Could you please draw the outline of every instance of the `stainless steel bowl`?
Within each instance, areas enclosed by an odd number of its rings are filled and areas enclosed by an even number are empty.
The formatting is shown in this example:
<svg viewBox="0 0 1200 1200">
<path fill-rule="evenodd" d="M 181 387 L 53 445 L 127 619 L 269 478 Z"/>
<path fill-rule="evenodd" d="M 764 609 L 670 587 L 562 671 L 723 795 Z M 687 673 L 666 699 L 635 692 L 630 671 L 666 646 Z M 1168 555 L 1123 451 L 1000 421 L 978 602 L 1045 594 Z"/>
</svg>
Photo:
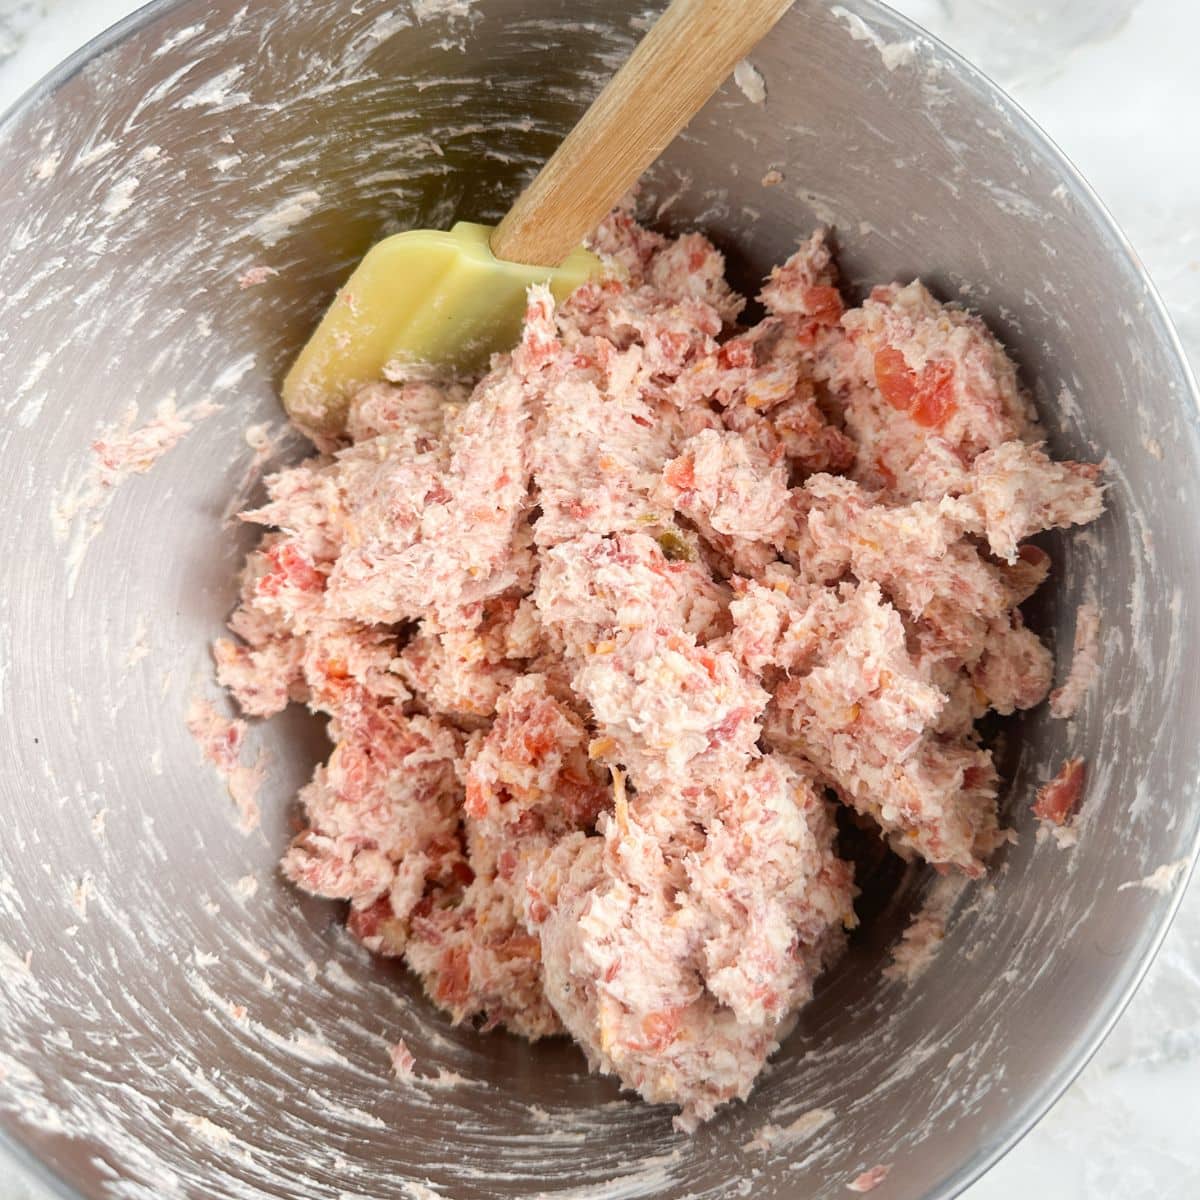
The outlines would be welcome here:
<svg viewBox="0 0 1200 1200">
<path fill-rule="evenodd" d="M 401 970 L 369 960 L 343 935 L 335 906 L 298 900 L 275 873 L 295 790 L 323 748 L 320 727 L 296 712 L 251 734 L 272 757 L 260 831 L 246 837 L 183 724 L 188 697 L 208 686 L 207 644 L 229 609 L 247 535 L 224 518 L 262 466 L 243 437 L 248 425 L 279 422 L 275 385 L 337 282 L 369 244 L 390 230 L 496 216 L 633 44 L 650 12 L 619 0 L 187 0 L 153 4 L 63 67 L 0 127 L 0 464 L 10 500 L 0 531 L 0 698 L 9 749 L 0 782 L 0 1125 L 14 1161 L 37 1162 L 65 1196 L 216 1197 L 834 1197 L 865 1167 L 892 1163 L 887 1199 L 950 1196 L 983 1171 L 1043 1113 L 1112 1025 L 1163 935 L 1197 844 L 1200 699 L 1195 668 L 1200 462 L 1195 387 L 1165 315 L 1135 257 L 1085 184 L 1025 116 L 973 69 L 872 0 L 801 1 L 753 58 L 767 85 L 765 105 L 727 85 L 653 171 L 645 208 L 663 227 L 702 226 L 729 252 L 735 278 L 748 285 L 817 221 L 835 223 L 851 287 L 921 272 L 936 290 L 980 309 L 1017 355 L 1060 453 L 1111 457 L 1111 512 L 1090 532 L 1051 542 L 1058 580 L 1032 616 L 1066 651 L 1077 603 L 1095 597 L 1103 611 L 1104 676 L 1073 724 L 1036 714 L 1007 730 L 1010 812 L 1021 839 L 961 905 L 933 967 L 911 987 L 881 978 L 888 951 L 929 882 L 917 876 L 889 898 L 820 991 L 755 1094 L 688 1140 L 672 1133 L 668 1112 L 621 1101 L 568 1044 L 538 1046 L 448 1028 Z M 144 421 L 167 401 L 196 426 L 150 472 L 105 484 L 90 444 L 134 404 Z M 1093 764 L 1077 847 L 1037 839 L 1028 808 L 1034 787 L 1073 751 Z M 387 1046 L 403 1036 L 426 1075 L 440 1067 L 463 1081 L 404 1085 L 390 1076 Z M 816 1108 L 835 1114 L 818 1132 L 788 1127 Z M 1122 886 L 1166 867 L 1164 889 Z M 279 271 L 252 288 L 237 282 L 253 266 Z M 300 451 L 284 438 L 270 451 L 277 462 Z"/>
</svg>

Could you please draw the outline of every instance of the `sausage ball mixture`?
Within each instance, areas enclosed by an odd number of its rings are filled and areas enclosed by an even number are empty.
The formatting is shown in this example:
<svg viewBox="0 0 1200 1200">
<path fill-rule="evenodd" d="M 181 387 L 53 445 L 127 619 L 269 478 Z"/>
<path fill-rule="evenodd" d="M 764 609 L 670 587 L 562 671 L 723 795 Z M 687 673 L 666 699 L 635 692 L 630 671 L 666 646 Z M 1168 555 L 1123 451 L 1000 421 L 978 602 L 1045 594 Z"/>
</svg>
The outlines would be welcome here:
<svg viewBox="0 0 1200 1200">
<path fill-rule="evenodd" d="M 759 297 L 767 316 L 747 329 L 717 250 L 699 234 L 665 239 L 617 209 L 593 238 L 615 270 L 557 307 L 545 289 L 532 289 L 521 343 L 472 388 L 398 372 L 352 398 L 346 439 L 267 480 L 268 503 L 242 517 L 268 529 L 247 564 L 230 639 L 215 644 L 219 677 L 247 715 L 267 717 L 295 701 L 328 715 L 333 751 L 300 794 L 307 825 L 283 856 L 283 873 L 304 891 L 349 902 L 349 930 L 375 953 L 403 957 L 450 1019 L 538 1038 L 568 1032 L 593 1064 L 651 1101 L 676 1103 L 686 1129 L 743 1096 L 855 922 L 853 868 L 835 852 L 835 806 L 847 805 L 901 856 L 975 877 L 1008 834 L 997 819 L 997 774 L 975 721 L 1040 704 L 1051 686 L 1051 653 L 1023 623 L 1019 606 L 1047 577 L 1049 557 L 1026 540 L 1044 530 L 1092 521 L 1103 509 L 1097 466 L 1052 460 L 1009 357 L 977 317 L 937 301 L 920 282 L 877 287 L 859 308 L 845 308 L 827 238 L 818 231 L 769 277 Z"/>
</svg>

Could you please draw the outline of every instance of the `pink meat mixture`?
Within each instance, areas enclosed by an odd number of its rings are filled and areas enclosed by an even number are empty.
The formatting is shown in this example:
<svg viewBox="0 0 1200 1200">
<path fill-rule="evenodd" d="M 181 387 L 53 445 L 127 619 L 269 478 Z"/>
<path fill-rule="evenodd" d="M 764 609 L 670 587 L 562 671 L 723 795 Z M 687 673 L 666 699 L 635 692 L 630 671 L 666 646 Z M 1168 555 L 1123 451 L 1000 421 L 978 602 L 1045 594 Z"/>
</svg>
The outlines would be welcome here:
<svg viewBox="0 0 1200 1200">
<path fill-rule="evenodd" d="M 855 921 L 853 868 L 835 854 L 835 802 L 869 819 L 898 854 L 976 877 L 1007 834 L 997 820 L 997 774 L 974 724 L 989 709 L 1005 715 L 1041 703 L 1051 686 L 1052 656 L 1022 621 L 1019 606 L 1047 577 L 1049 557 L 1026 540 L 1045 529 L 1093 521 L 1103 508 L 1096 466 L 1050 460 L 1010 359 L 978 318 L 937 301 L 919 282 L 877 288 L 859 308 L 845 309 L 827 239 L 815 233 L 764 285 L 765 319 L 745 329 L 719 253 L 696 233 L 670 240 L 642 228 L 621 208 L 596 232 L 594 246 L 622 269 L 555 305 L 546 289 L 532 289 L 522 340 L 473 390 L 413 379 L 365 386 L 350 403 L 348 438 L 268 480 L 269 502 L 242 518 L 269 528 L 248 561 L 230 638 L 215 645 L 219 677 L 249 716 L 266 717 L 297 701 L 328 715 L 333 752 L 301 794 L 307 825 L 285 854 L 282 871 L 305 891 L 350 902 L 349 928 L 371 951 L 404 958 L 450 1018 L 536 1037 L 569 1032 L 596 1066 L 652 1100 L 676 1103 L 688 1128 L 749 1088 Z"/>
</svg>

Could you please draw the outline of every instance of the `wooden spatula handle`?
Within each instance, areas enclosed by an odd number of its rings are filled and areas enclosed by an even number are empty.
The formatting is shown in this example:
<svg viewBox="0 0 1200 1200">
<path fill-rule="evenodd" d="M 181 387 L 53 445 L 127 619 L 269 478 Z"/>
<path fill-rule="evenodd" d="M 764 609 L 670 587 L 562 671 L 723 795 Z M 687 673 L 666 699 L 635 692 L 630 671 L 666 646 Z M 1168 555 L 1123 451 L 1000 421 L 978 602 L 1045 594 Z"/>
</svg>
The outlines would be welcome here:
<svg viewBox="0 0 1200 1200">
<path fill-rule="evenodd" d="M 489 244 L 498 258 L 542 266 L 558 266 L 640 176 L 728 76 L 735 64 L 759 42 L 791 4 L 791 0 L 674 0 L 494 231 Z"/>
</svg>

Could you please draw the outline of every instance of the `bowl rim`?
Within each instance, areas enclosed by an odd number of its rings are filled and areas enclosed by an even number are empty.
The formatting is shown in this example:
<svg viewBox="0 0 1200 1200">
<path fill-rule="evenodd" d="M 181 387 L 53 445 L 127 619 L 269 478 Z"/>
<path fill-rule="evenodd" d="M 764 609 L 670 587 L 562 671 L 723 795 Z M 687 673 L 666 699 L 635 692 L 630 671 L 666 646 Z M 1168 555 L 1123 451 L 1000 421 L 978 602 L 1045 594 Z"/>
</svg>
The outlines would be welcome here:
<svg viewBox="0 0 1200 1200">
<path fill-rule="evenodd" d="M 1200 428 L 1200 384 L 1166 304 L 1130 239 L 1075 163 L 1028 111 L 989 75 L 920 24 L 881 0 L 841 0 L 851 14 L 868 23 L 881 18 L 908 39 L 918 39 L 962 79 L 990 97 L 1012 121 L 1016 134 L 1038 146 L 1054 164 L 1092 220 L 1106 229 L 1140 284 L 1149 307 L 1148 316 L 1159 322 L 1167 349 L 1176 362 L 1185 389 L 1179 405 L 1195 427 Z M 1016 1146 L 1052 1108 L 1089 1063 L 1123 1015 L 1158 954 L 1183 901 L 1200 859 L 1200 824 L 1185 858 L 1187 865 L 1159 917 L 1158 924 L 1122 986 L 1089 1019 L 1059 1069 L 1034 1088 L 1009 1125 L 990 1143 L 969 1157 L 927 1193 L 927 1200 L 951 1200 L 980 1179 Z M 150 0 L 79 47 L 24 92 L 0 114 L 0 132 L 55 93 L 94 60 L 191 0 Z M 57 1200 L 88 1200 L 65 1177 L 8 1129 L 0 1125 L 0 1167 L 10 1161 Z M 1188 797 L 1194 805 L 1200 796 L 1194 787 Z"/>
</svg>

